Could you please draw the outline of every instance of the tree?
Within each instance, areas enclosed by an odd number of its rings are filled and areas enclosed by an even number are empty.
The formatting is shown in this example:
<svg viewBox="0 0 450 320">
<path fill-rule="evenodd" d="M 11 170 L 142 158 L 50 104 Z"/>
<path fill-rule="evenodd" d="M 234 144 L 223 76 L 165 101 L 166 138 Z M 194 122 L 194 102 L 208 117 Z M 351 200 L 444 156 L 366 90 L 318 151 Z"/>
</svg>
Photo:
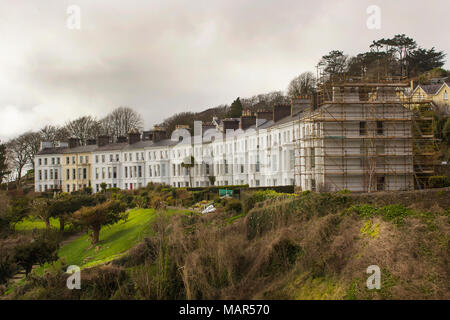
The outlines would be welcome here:
<svg viewBox="0 0 450 320">
<path fill-rule="evenodd" d="M 185 158 L 183 162 L 181 163 L 181 167 L 186 168 L 187 168 L 189 177 L 190 185 L 191 188 L 192 186 L 192 179 L 191 170 L 195 165 L 195 160 L 193 156 L 192 156 Z"/>
<path fill-rule="evenodd" d="M 370 48 L 379 51 L 380 48 L 384 48 L 387 54 L 395 54 L 398 58 L 400 69 L 400 75 L 408 75 L 408 57 L 411 51 L 415 49 L 417 46 L 416 42 L 411 38 L 408 37 L 404 34 L 399 34 L 390 39 L 381 39 L 373 42 Z"/>
<path fill-rule="evenodd" d="M 0 185 L 3 181 L 3 180 L 10 172 L 7 159 L 7 146 L 4 144 L 0 143 Z"/>
<path fill-rule="evenodd" d="M 345 71 L 347 63 L 347 55 L 344 55 L 343 51 L 336 50 L 332 50 L 332 51 L 322 57 L 318 65 L 324 67 L 324 72 L 330 77 L 332 77 Z"/>
<path fill-rule="evenodd" d="M 17 177 L 17 183 L 19 186 L 22 175 L 23 168 L 27 165 L 29 160 L 27 146 L 25 142 L 25 137 L 22 135 L 12 140 L 8 143 L 7 148 L 9 152 L 9 158 L 14 169 L 15 169 Z"/>
<path fill-rule="evenodd" d="M 143 123 L 142 116 L 138 113 L 132 109 L 128 107 L 119 107 L 114 110 L 110 113 L 103 119 L 100 121 L 103 133 L 116 137 L 125 136 L 131 131 L 134 130 L 141 130 Z"/>
<path fill-rule="evenodd" d="M 90 195 L 79 195 L 60 194 L 56 198 L 49 201 L 48 214 L 49 217 L 58 217 L 60 224 L 60 232 L 63 232 L 65 227 L 65 222 L 69 219 L 71 214 L 72 214 L 84 206 L 94 206 L 99 203 L 98 198 L 94 196 Z"/>
<path fill-rule="evenodd" d="M 103 132 L 101 130 L 101 123 L 94 118 L 90 116 L 84 116 L 77 119 L 70 121 L 66 124 L 65 128 L 70 136 L 76 138 L 80 140 L 82 144 L 86 144 L 87 139 L 94 139 Z"/>
<path fill-rule="evenodd" d="M 65 127 L 60 127 L 49 125 L 47 125 L 44 127 L 38 132 L 40 136 L 42 141 L 51 142 L 52 142 L 54 146 L 56 142 L 61 141 L 65 141 L 71 136 Z"/>
<path fill-rule="evenodd" d="M 40 144 L 42 139 L 40 134 L 37 132 L 28 132 L 22 135 L 22 140 L 25 145 L 25 151 L 27 159 L 27 162 L 32 165 L 33 170 L 35 169 L 34 156 L 39 152 L 40 148 Z"/>
<path fill-rule="evenodd" d="M 86 227 L 92 231 L 92 245 L 93 245 L 99 242 L 99 237 L 100 231 L 102 226 L 109 225 L 113 224 L 121 220 L 125 220 L 128 216 L 125 212 L 126 206 L 123 202 L 116 200 L 110 200 L 92 207 L 83 207 L 79 210 L 75 212 L 72 216 L 74 223 L 82 226 Z"/>
<path fill-rule="evenodd" d="M 230 108 L 228 115 L 228 117 L 233 118 L 238 118 L 242 116 L 243 107 L 241 103 L 239 96 L 231 105 Z"/>
<path fill-rule="evenodd" d="M 41 237 L 30 242 L 18 245 L 15 249 L 14 258 L 15 262 L 20 266 L 24 268 L 26 276 L 31 272 L 33 265 L 37 264 L 41 265 L 47 262 L 56 261 L 58 257 L 56 252 L 59 246 L 57 242 L 52 240 Z"/>
<path fill-rule="evenodd" d="M 298 76 L 293 79 L 289 84 L 288 89 L 288 96 L 292 98 L 304 95 L 310 95 L 314 93 L 316 89 L 316 79 L 312 72 L 304 72 Z"/>
<path fill-rule="evenodd" d="M 37 198 L 33 200 L 31 207 L 31 214 L 36 217 L 44 221 L 47 231 L 50 227 L 50 218 L 52 217 L 52 213 L 49 209 L 50 205 L 50 201 L 49 199 L 41 198 Z"/>
<path fill-rule="evenodd" d="M 445 53 L 441 51 L 435 51 L 434 47 L 428 50 L 423 48 L 419 48 L 416 50 L 412 51 L 408 57 L 408 63 L 410 68 L 409 70 L 412 75 L 418 75 L 424 72 L 429 71 L 433 69 L 442 67 L 444 64 Z"/>
<path fill-rule="evenodd" d="M 447 143 L 448 144 L 450 144 L 450 116 L 446 121 L 443 127 L 443 133 L 442 135 L 444 139 Z"/>
</svg>

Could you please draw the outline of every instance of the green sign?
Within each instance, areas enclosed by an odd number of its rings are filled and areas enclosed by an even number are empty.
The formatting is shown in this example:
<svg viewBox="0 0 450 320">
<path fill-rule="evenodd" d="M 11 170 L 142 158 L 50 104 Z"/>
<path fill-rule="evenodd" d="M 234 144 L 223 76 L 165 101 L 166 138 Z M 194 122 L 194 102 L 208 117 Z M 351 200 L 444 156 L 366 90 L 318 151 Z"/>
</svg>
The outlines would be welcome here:
<svg viewBox="0 0 450 320">
<path fill-rule="evenodd" d="M 219 189 L 219 196 L 223 196 L 227 195 L 232 196 L 233 194 L 233 190 L 221 189 Z"/>
</svg>

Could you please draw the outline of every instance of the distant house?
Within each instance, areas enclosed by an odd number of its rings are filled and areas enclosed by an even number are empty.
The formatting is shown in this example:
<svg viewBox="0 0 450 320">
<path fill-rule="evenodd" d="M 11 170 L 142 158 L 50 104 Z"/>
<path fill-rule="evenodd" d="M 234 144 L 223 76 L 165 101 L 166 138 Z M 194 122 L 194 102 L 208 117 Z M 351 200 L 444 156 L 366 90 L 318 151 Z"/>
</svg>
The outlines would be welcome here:
<svg viewBox="0 0 450 320">
<path fill-rule="evenodd" d="M 449 101 L 450 87 L 448 82 L 444 82 L 440 83 L 426 85 L 422 84 L 419 85 L 411 92 L 410 97 L 414 100 L 419 100 L 417 101 L 426 100 L 430 100 L 436 105 L 441 108 L 448 113 L 450 113 L 450 103 Z"/>
</svg>

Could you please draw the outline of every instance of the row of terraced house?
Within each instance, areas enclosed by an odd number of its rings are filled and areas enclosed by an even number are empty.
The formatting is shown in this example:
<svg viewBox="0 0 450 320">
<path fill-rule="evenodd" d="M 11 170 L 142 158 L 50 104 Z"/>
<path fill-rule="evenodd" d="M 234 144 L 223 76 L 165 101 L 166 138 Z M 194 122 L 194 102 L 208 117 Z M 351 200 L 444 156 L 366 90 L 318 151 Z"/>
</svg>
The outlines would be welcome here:
<svg viewBox="0 0 450 320">
<path fill-rule="evenodd" d="M 304 190 L 315 190 L 319 188 L 330 190 L 348 189 L 352 191 L 405 190 L 414 189 L 414 174 L 411 136 L 412 132 L 411 123 L 412 112 L 403 105 L 394 101 L 397 94 L 386 94 L 385 88 L 375 88 L 375 100 L 368 103 L 364 93 L 358 92 L 358 88 L 345 87 L 338 90 L 339 94 L 330 98 L 330 102 L 316 106 L 312 100 L 304 99 L 295 100 L 289 105 L 277 105 L 270 111 L 244 112 L 240 118 L 213 119 L 211 123 L 204 124 L 198 123 L 191 129 L 180 126 L 168 139 L 163 128 L 155 127 L 152 131 L 130 132 L 127 137 L 115 137 L 101 136 L 94 140 L 88 140 L 83 145 L 76 139 L 71 139 L 66 143 L 55 144 L 43 142 L 41 150 L 35 157 L 35 190 L 39 192 L 54 189 L 70 192 L 91 186 L 94 192 L 100 191 L 103 183 L 107 188 L 136 189 L 146 186 L 150 182 L 161 183 L 175 187 L 204 187 L 213 184 L 219 186 L 247 184 L 251 187 L 295 185 Z M 190 160 L 192 155 L 194 161 L 192 169 L 182 165 Z"/>
</svg>

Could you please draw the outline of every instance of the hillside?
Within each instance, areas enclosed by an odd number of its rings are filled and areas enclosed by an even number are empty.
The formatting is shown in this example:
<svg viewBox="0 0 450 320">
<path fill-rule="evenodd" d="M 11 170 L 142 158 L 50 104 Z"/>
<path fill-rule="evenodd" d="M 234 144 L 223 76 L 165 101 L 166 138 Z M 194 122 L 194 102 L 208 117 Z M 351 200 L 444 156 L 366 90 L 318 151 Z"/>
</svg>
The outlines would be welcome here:
<svg viewBox="0 0 450 320">
<path fill-rule="evenodd" d="M 83 290 L 68 291 L 64 286 L 66 276 L 58 266 L 48 269 L 44 275 L 34 275 L 27 283 L 17 288 L 8 298 L 67 299 L 280 299 L 450 299 L 450 284 L 448 272 L 450 233 L 450 188 L 411 192 L 365 194 L 335 193 L 305 193 L 301 195 L 275 194 L 272 190 L 270 200 L 250 205 L 249 198 L 242 198 L 243 213 L 238 205 L 206 215 L 160 215 L 152 223 L 148 237 L 120 258 L 104 265 L 87 269 L 82 272 Z M 366 289 L 366 268 L 371 265 L 378 265 L 381 271 L 381 290 Z"/>
</svg>

